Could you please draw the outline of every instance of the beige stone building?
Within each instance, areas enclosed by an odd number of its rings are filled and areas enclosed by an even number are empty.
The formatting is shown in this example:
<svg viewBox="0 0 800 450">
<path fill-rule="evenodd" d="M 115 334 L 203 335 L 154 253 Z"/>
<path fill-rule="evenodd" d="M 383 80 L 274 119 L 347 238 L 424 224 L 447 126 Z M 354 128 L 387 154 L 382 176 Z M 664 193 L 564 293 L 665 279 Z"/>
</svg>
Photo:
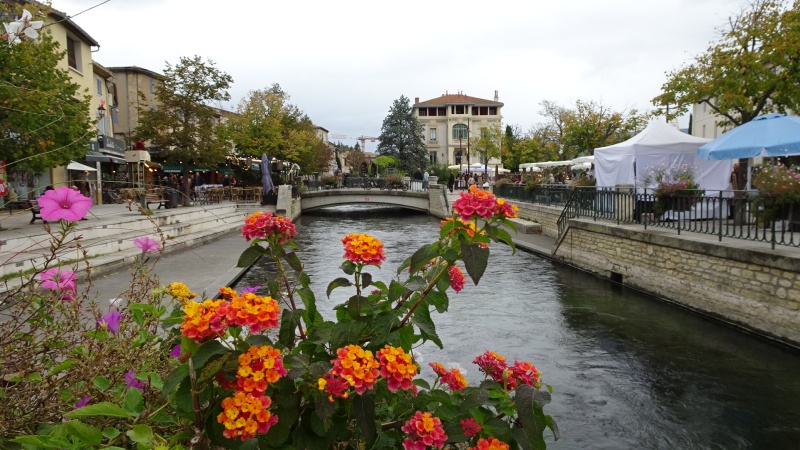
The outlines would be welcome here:
<svg viewBox="0 0 800 450">
<path fill-rule="evenodd" d="M 469 137 L 479 137 L 482 129 L 494 126 L 501 126 L 503 103 L 499 102 L 498 91 L 494 91 L 494 100 L 472 97 L 459 92 L 455 94 L 446 93 L 440 97 L 420 102 L 419 97 L 415 98 L 413 106 L 413 114 L 424 127 L 425 140 L 430 156 L 431 164 L 463 164 L 479 162 L 475 153 L 468 155 Z"/>
<path fill-rule="evenodd" d="M 110 113 L 114 129 L 114 137 L 123 140 L 132 145 L 130 135 L 137 128 L 139 121 L 139 108 L 154 108 L 158 105 L 155 96 L 156 88 L 164 79 L 163 75 L 144 68 L 133 66 L 125 67 L 109 67 L 108 70 L 114 75 L 116 88 L 116 97 L 114 103 L 117 107 Z"/>
</svg>

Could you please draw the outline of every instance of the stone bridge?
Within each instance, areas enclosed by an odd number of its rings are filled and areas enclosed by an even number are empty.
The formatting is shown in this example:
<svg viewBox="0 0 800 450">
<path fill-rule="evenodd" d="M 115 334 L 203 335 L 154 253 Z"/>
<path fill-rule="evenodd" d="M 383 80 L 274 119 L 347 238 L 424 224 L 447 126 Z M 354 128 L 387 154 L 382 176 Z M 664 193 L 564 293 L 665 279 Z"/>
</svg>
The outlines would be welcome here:
<svg viewBox="0 0 800 450">
<path fill-rule="evenodd" d="M 288 216 L 298 216 L 304 211 L 333 206 L 360 204 L 373 204 L 400 207 L 428 213 L 441 218 L 447 217 L 450 213 L 443 185 L 432 185 L 427 192 L 420 192 L 392 190 L 344 188 L 304 192 L 300 197 L 300 204 L 296 206 L 296 199 L 294 207 L 299 206 L 299 210 L 293 210 Z M 279 203 L 278 210 L 282 209 Z"/>
</svg>

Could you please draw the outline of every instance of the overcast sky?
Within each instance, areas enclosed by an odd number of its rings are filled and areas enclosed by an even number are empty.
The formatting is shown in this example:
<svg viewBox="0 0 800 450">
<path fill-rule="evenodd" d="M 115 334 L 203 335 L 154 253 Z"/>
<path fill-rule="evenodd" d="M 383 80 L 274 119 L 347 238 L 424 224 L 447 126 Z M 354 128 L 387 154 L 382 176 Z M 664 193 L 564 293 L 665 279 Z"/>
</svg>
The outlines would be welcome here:
<svg viewBox="0 0 800 450">
<path fill-rule="evenodd" d="M 181 56 L 200 55 L 233 77 L 231 111 L 248 92 L 278 83 L 291 97 L 291 102 L 332 134 L 378 136 L 391 104 L 403 94 L 412 101 L 433 99 L 447 92 L 492 99 L 496 89 L 503 106 L 504 124 L 519 125 L 524 131 L 542 121 L 540 102 L 548 100 L 567 106 L 578 100 L 597 101 L 618 111 L 632 109 L 651 110 L 650 100 L 659 94 L 667 72 L 683 66 L 717 39 L 717 30 L 748 3 L 744 0 L 540 0 L 448 1 L 316 1 L 108 0 L 53 0 L 53 7 L 74 16 L 73 20 L 101 44 L 93 59 L 105 66 L 137 66 L 163 73 L 166 61 L 175 64 Z M 374 150 L 374 144 L 367 143 L 367 150 Z"/>
</svg>

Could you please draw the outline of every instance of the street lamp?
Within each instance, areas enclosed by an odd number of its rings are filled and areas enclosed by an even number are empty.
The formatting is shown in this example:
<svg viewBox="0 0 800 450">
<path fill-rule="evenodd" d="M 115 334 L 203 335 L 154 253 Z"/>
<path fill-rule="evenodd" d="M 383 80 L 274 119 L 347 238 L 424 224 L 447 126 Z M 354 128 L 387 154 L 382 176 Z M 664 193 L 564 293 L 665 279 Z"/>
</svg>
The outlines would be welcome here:
<svg viewBox="0 0 800 450">
<path fill-rule="evenodd" d="M 101 104 L 97 109 L 97 114 L 100 119 L 104 118 L 106 113 L 106 109 L 105 109 L 104 105 Z"/>
</svg>

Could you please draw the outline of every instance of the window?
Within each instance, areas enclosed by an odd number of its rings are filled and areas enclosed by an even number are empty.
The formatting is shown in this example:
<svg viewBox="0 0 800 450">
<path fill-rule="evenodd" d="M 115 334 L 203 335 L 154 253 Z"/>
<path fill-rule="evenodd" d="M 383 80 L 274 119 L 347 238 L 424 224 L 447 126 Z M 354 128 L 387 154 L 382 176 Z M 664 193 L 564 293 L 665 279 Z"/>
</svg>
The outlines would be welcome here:
<svg viewBox="0 0 800 450">
<path fill-rule="evenodd" d="M 434 150 L 433 152 L 429 152 L 430 163 L 434 165 L 438 164 L 437 163 L 437 154 Z"/>
<path fill-rule="evenodd" d="M 705 138 L 706 136 L 706 126 L 704 123 L 702 126 L 702 135 L 701 137 Z"/>
<path fill-rule="evenodd" d="M 100 97 L 104 96 L 103 95 L 102 83 L 102 79 L 98 77 L 96 77 L 96 83 L 97 95 Z"/>
<path fill-rule="evenodd" d="M 418 111 L 418 116 L 422 117 L 427 116 L 427 109 L 425 108 L 419 108 Z"/>
<path fill-rule="evenodd" d="M 489 115 L 497 115 L 497 107 L 489 107 L 489 112 L 488 110 Z"/>
<path fill-rule="evenodd" d="M 111 113 L 112 121 L 114 124 L 118 123 L 118 110 L 115 106 L 111 109 Z"/>
<path fill-rule="evenodd" d="M 436 139 L 436 128 L 431 128 L 430 131 L 430 139 L 431 141 L 435 141 Z"/>
<path fill-rule="evenodd" d="M 459 150 L 458 150 L 454 152 L 454 157 L 455 163 L 456 165 L 460 165 L 462 162 L 462 152 Z"/>
<path fill-rule="evenodd" d="M 453 126 L 453 138 L 454 140 L 463 139 L 468 139 L 467 131 L 468 133 L 467 126 L 464 124 L 457 124 Z"/>
<path fill-rule="evenodd" d="M 437 114 L 435 115 L 442 116 L 446 116 L 446 107 L 440 107 L 438 108 L 437 109 Z"/>
<path fill-rule="evenodd" d="M 465 106 L 463 105 L 455 105 L 455 114 L 464 114 L 465 112 Z"/>
<path fill-rule="evenodd" d="M 80 43 L 77 41 L 67 36 L 67 51 L 68 63 L 69 67 L 74 69 L 80 72 L 80 67 L 81 63 L 80 56 Z"/>
<path fill-rule="evenodd" d="M 437 108 L 429 108 L 428 111 L 429 116 L 437 116 Z"/>
<path fill-rule="evenodd" d="M 156 80 L 152 79 L 150 81 L 150 93 L 153 94 L 155 93 L 155 81 Z"/>
</svg>

